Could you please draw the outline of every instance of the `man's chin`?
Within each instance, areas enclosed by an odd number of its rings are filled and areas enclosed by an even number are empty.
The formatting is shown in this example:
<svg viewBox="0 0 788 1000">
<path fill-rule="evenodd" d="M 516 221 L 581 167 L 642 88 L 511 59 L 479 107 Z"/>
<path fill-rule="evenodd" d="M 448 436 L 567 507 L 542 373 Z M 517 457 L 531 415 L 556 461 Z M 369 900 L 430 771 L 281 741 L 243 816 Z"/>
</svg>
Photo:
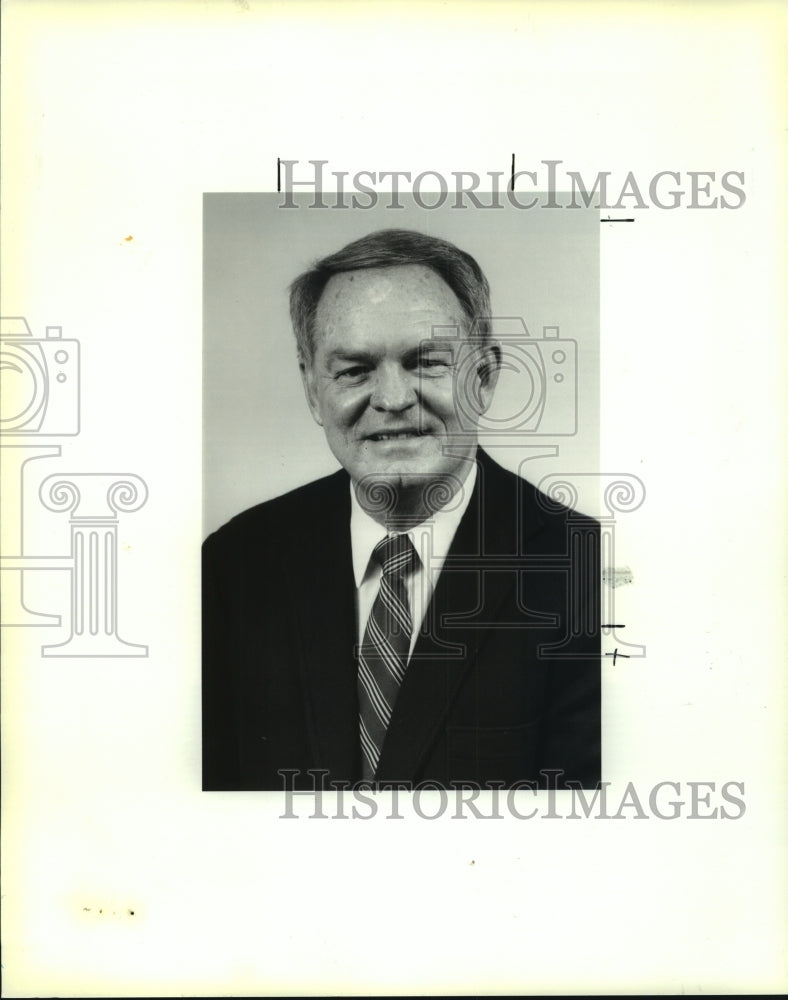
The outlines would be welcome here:
<svg viewBox="0 0 788 1000">
<path fill-rule="evenodd" d="M 356 495 L 360 506 L 375 519 L 380 520 L 382 516 L 403 516 L 423 520 L 443 508 L 462 487 L 465 470 L 439 470 L 407 466 L 390 468 L 383 472 L 368 472 L 355 483 Z"/>
</svg>

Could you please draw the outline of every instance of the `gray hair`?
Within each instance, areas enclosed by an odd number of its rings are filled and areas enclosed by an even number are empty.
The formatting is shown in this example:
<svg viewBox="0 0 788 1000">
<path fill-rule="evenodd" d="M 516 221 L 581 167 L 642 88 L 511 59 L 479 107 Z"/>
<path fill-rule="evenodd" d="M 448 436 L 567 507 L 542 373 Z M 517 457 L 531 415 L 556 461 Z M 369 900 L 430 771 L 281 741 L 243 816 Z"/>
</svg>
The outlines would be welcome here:
<svg viewBox="0 0 788 1000">
<path fill-rule="evenodd" d="M 301 360 L 312 361 L 315 348 L 315 318 L 319 301 L 331 276 L 350 271 L 414 264 L 429 267 L 451 288 L 459 301 L 475 337 L 483 344 L 491 338 L 490 295 L 487 279 L 475 259 L 448 241 L 411 230 L 385 229 L 374 232 L 352 242 L 333 254 L 319 260 L 293 281 L 290 287 L 290 314 Z"/>
</svg>

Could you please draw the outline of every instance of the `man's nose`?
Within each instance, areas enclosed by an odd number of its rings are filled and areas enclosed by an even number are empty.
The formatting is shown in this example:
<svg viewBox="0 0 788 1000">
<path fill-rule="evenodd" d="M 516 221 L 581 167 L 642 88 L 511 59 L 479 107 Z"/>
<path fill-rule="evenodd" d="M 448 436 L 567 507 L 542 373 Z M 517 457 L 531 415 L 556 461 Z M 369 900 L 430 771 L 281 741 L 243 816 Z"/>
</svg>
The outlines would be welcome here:
<svg viewBox="0 0 788 1000">
<path fill-rule="evenodd" d="M 370 401 L 373 408 L 384 411 L 400 412 L 407 409 L 415 403 L 417 399 L 416 388 L 413 375 L 398 365 L 386 365 L 379 368 L 376 374 Z"/>
</svg>

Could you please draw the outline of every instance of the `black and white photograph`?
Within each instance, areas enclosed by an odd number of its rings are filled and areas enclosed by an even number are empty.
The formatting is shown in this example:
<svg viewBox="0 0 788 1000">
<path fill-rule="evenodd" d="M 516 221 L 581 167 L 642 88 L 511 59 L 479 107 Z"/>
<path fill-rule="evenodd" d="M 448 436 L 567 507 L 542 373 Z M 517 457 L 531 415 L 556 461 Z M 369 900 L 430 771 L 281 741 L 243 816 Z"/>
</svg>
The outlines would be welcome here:
<svg viewBox="0 0 788 1000">
<path fill-rule="evenodd" d="M 653 0 L 348 3 L 331 0 L 1 0 L 0 713 L 2 744 L 2 992 L 5 997 L 784 995 L 788 982 L 785 544 L 786 103 L 786 7 L 772 0 L 669 4 Z"/>
<path fill-rule="evenodd" d="M 255 488 L 264 496 L 299 472 L 339 464 L 339 470 L 241 512 L 206 541 L 203 575 L 203 730 L 206 790 L 275 789 L 364 781 L 512 787 L 515 782 L 596 787 L 601 778 L 600 525 L 524 479 L 532 467 L 554 493 L 567 467 L 595 484 L 598 461 L 598 323 L 599 211 L 579 205 L 559 212 L 523 212 L 516 191 L 504 207 L 435 207 L 435 199 L 369 211 L 321 211 L 310 197 L 206 195 L 204 472 L 207 516 Z M 501 314 L 494 312 L 486 273 L 460 240 L 488 259 Z M 337 249 L 318 258 L 313 243 Z"/>
</svg>

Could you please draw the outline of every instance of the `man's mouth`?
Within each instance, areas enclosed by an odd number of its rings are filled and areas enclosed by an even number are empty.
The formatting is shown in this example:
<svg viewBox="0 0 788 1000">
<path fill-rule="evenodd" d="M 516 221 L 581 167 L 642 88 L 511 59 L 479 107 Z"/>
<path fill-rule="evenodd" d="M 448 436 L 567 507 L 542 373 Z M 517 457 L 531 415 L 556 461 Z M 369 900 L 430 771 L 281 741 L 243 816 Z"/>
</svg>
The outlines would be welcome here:
<svg viewBox="0 0 788 1000">
<path fill-rule="evenodd" d="M 404 430 L 384 432 L 368 435 L 366 439 L 374 441 L 379 441 L 400 440 L 425 436 L 428 432 L 415 429 L 408 429 Z"/>
</svg>

